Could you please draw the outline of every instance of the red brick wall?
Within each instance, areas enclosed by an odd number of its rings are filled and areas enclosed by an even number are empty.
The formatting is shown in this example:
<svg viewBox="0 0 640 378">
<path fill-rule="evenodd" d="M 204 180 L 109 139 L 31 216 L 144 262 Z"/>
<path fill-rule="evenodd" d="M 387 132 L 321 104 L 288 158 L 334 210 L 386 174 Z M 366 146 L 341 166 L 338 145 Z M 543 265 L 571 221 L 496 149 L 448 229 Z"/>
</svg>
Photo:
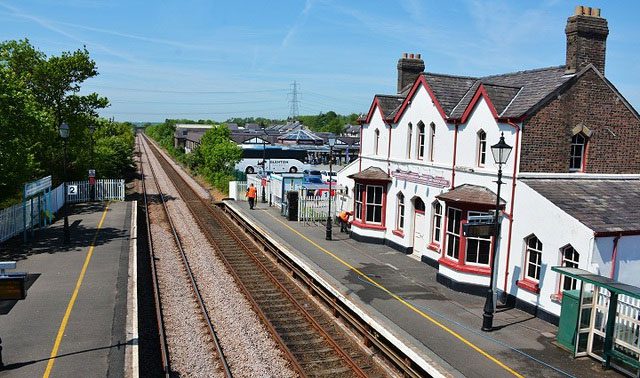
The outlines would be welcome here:
<svg viewBox="0 0 640 378">
<path fill-rule="evenodd" d="M 586 165 L 586 173 L 640 173 L 640 122 L 616 95 L 594 71 L 589 70 L 558 98 L 553 100 L 541 109 L 528 120 L 524 122 L 520 167 L 520 172 L 569 172 L 569 161 L 572 129 L 581 123 L 593 132 L 588 142 Z"/>
</svg>

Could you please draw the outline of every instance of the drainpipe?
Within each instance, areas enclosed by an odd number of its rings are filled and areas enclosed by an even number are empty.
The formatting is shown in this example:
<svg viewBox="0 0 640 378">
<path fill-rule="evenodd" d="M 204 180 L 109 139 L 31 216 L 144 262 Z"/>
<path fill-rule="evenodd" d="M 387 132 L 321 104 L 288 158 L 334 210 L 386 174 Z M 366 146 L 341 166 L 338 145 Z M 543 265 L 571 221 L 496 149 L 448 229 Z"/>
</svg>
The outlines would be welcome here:
<svg viewBox="0 0 640 378">
<path fill-rule="evenodd" d="M 363 147 L 362 143 L 363 125 L 362 121 L 361 123 L 360 121 L 360 137 L 359 156 L 359 173 L 362 169 L 361 170 L 362 165 L 362 151 Z"/>
<path fill-rule="evenodd" d="M 615 275 L 618 246 L 618 242 L 622 235 L 621 233 L 614 238 L 613 242 L 612 259 L 611 257 L 612 263 L 610 274 L 610 278 L 613 279 Z"/>
<path fill-rule="evenodd" d="M 454 138 L 453 159 L 452 167 L 451 182 L 451 188 L 452 190 L 455 186 L 455 169 L 456 163 L 457 145 L 458 129 L 458 125 L 459 125 L 457 121 L 454 121 Z"/>
<path fill-rule="evenodd" d="M 519 142 L 520 126 L 513 122 L 507 119 L 507 123 L 511 126 L 516 130 L 516 134 L 514 159 L 512 181 L 512 186 L 510 204 L 510 209 L 508 218 L 509 220 L 509 227 L 507 245 L 507 250 L 505 270 L 505 276 L 503 290 L 504 295 L 506 296 L 507 290 L 507 285 L 509 277 L 509 264 L 512 238 L 514 203 L 515 197 L 516 181 L 516 176 L 518 164 L 519 150 Z"/>
</svg>

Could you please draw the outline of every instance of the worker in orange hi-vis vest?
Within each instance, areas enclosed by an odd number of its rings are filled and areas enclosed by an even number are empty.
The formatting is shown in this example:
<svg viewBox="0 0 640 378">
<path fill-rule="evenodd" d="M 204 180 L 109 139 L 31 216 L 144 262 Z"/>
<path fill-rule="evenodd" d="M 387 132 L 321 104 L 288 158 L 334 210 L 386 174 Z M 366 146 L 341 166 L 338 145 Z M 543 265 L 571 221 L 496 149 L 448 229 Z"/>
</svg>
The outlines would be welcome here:
<svg viewBox="0 0 640 378">
<path fill-rule="evenodd" d="M 352 212 L 348 211 L 341 211 L 339 215 L 340 226 L 341 226 L 340 232 L 344 233 L 348 232 L 349 224 L 350 224 L 349 219 L 352 214 Z"/>
<path fill-rule="evenodd" d="M 253 210 L 255 203 L 255 202 L 257 195 L 257 190 L 253 183 L 247 188 L 246 196 L 248 200 L 250 209 Z"/>
</svg>

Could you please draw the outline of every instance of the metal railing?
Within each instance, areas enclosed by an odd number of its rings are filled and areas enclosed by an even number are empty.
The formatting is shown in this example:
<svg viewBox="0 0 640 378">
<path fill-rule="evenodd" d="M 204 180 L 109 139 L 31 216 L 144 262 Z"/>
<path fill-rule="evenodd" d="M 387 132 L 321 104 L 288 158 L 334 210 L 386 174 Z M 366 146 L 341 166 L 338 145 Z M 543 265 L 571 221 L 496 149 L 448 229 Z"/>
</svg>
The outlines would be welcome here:
<svg viewBox="0 0 640 378">
<path fill-rule="evenodd" d="M 116 200 L 123 201 L 125 196 L 125 187 L 123 179 L 102 179 L 96 180 L 95 187 L 95 200 L 99 201 L 112 200 Z M 67 195 L 67 200 L 71 203 L 76 203 L 87 202 L 91 200 L 91 191 L 89 181 L 76 181 L 67 183 L 67 186 L 76 185 L 77 187 L 77 194 L 73 195 Z"/>
<path fill-rule="evenodd" d="M 329 215 L 329 190 L 320 192 L 318 189 L 300 189 L 298 200 L 298 222 L 309 223 L 316 225 L 320 223 L 325 222 Z M 345 202 L 340 199 L 344 196 L 344 189 L 332 189 L 333 195 L 331 199 L 331 215 L 334 219 L 341 211 L 345 210 Z"/>
</svg>

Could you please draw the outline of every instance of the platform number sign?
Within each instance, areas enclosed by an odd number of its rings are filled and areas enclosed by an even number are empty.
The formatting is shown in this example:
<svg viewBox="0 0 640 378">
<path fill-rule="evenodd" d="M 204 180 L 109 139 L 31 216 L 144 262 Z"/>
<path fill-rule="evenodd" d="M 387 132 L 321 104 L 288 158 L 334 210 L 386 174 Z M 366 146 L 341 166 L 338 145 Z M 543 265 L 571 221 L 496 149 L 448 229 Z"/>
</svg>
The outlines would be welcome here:
<svg viewBox="0 0 640 378">
<path fill-rule="evenodd" d="M 78 194 L 78 186 L 76 185 L 68 185 L 67 190 L 67 195 L 72 196 L 74 196 Z"/>
</svg>

